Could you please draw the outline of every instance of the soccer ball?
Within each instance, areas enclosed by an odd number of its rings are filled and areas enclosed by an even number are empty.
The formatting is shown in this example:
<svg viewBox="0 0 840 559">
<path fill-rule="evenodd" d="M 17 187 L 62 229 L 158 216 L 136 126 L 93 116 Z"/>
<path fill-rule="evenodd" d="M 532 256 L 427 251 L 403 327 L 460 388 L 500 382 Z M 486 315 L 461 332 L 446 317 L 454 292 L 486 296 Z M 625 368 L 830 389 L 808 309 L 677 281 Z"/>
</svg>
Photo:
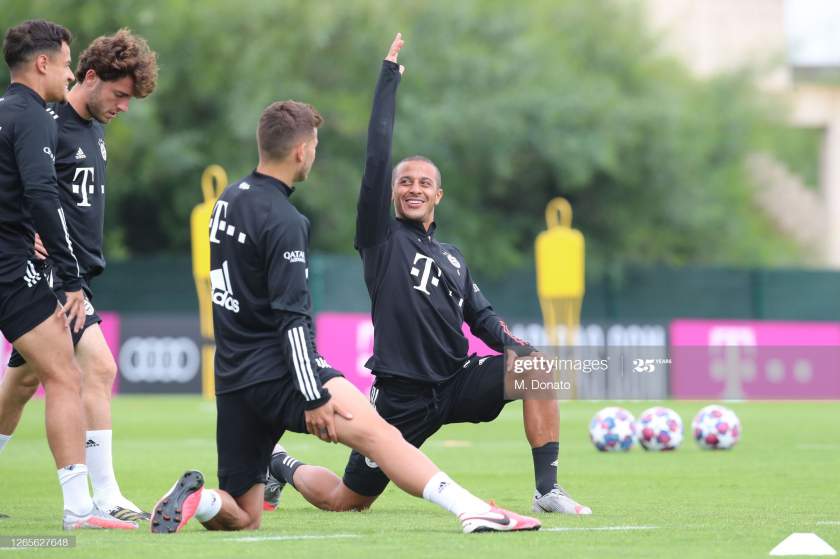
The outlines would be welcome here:
<svg viewBox="0 0 840 559">
<path fill-rule="evenodd" d="M 701 448 L 713 450 L 730 449 L 738 442 L 740 435 L 740 423 L 736 414 L 730 409 L 717 405 L 710 405 L 701 409 L 695 417 L 692 424 L 694 439 Z"/>
<path fill-rule="evenodd" d="M 636 436 L 635 417 L 628 411 L 620 407 L 607 407 L 595 414 L 590 423 L 589 430 L 591 440 L 594 446 L 600 451 L 627 451 L 633 446 Z"/>
<path fill-rule="evenodd" d="M 675 450 L 681 443 L 683 436 L 683 427 L 681 418 L 675 411 L 669 408 L 657 406 L 646 410 L 641 414 L 637 427 L 639 442 L 645 450 L 654 451 L 666 451 Z"/>
</svg>

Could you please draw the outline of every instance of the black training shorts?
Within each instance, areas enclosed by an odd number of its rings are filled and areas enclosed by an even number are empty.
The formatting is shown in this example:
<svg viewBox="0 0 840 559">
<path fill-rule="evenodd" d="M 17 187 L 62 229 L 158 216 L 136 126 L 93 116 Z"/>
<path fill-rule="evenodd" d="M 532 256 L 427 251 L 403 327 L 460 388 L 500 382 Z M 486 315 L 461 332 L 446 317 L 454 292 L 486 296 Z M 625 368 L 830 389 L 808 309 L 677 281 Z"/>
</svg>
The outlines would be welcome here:
<svg viewBox="0 0 840 559">
<path fill-rule="evenodd" d="M 43 322 L 55 312 L 58 302 L 43 275 L 36 271 L 35 265 L 30 260 L 27 267 L 27 272 L 23 277 L 9 281 L 0 281 L 0 331 L 7 340 L 13 342 Z"/>
<path fill-rule="evenodd" d="M 85 298 L 85 321 L 82 329 L 76 332 L 71 329 L 71 336 L 74 347 L 78 344 L 85 331 L 92 325 L 101 323 L 102 319 L 96 312 L 91 302 L 93 298 L 89 285 L 83 279 L 82 284 L 82 288 Z M 14 348 L 8 361 L 8 367 L 18 367 L 25 364 L 25 360 L 21 354 Z M 57 286 L 52 289 L 55 298 L 63 305 L 66 303 L 66 294 L 62 286 Z M 41 273 L 48 276 L 49 272 L 49 268 L 45 268 Z"/>
<path fill-rule="evenodd" d="M 291 379 L 291 374 L 282 378 L 264 382 L 216 396 L 217 414 L 217 443 L 219 488 L 226 491 L 235 497 L 241 496 L 256 484 L 264 483 L 273 447 L 286 430 L 306 434 L 305 413 L 306 401 Z M 334 378 L 343 376 L 339 371 L 329 368 L 320 368 L 317 373 L 322 384 Z"/>
</svg>

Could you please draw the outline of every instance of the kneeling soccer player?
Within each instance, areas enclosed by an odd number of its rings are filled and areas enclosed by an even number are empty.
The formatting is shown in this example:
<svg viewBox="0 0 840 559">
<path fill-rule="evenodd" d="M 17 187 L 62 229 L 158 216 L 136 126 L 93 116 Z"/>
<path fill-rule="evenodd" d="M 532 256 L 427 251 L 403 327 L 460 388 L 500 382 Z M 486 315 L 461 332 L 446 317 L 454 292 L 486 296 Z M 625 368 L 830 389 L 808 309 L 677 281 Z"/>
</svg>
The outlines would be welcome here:
<svg viewBox="0 0 840 559">
<path fill-rule="evenodd" d="M 264 484 L 274 444 L 286 430 L 311 433 L 326 441 L 343 443 L 372 458 L 402 490 L 443 507 L 457 516 L 464 532 L 536 530 L 540 522 L 485 503 L 454 482 L 376 413 L 359 391 L 317 353 L 312 333 L 308 279 L 309 221 L 288 201 L 295 183 L 305 180 L 315 158 L 321 117 L 311 106 L 289 100 L 272 104 L 262 113 L 258 127 L 259 165 L 253 173 L 227 187 L 215 205 L 210 224 L 212 298 L 214 303 L 215 367 L 219 490 L 205 489 L 203 475 L 196 471 L 187 471 L 155 506 L 151 523 L 152 533 L 178 532 L 194 516 L 209 530 L 238 530 L 259 528 L 263 508 Z"/>
<path fill-rule="evenodd" d="M 539 353 L 524 341 L 512 336 L 472 278 L 464 256 L 455 246 L 436 240 L 435 208 L 443 196 L 440 171 L 430 160 L 419 156 L 405 158 L 391 170 L 389 166 L 396 105 L 396 92 L 402 76 L 396 59 L 404 41 L 397 35 L 383 64 L 375 90 L 369 129 L 364 174 L 358 204 L 356 243 L 364 264 L 364 277 L 371 298 L 374 333 L 374 355 L 366 364 L 377 378 L 370 397 L 379 414 L 402 433 L 406 440 L 418 448 L 445 424 L 468 422 L 481 423 L 493 421 L 509 401 L 504 396 L 505 356 L 469 356 L 467 338 L 461 333 L 464 324 L 491 348 L 507 352 L 510 358 L 529 359 Z M 278 447 L 273 458 L 266 490 L 266 508 L 275 507 L 285 482 L 291 483 L 310 503 L 328 511 L 368 509 L 389 483 L 388 474 L 364 453 L 352 452 L 342 479 L 325 468 L 303 464 Z M 523 402 L 524 431 L 532 450 L 535 482 L 532 511 L 588 516 L 592 510 L 574 500 L 557 482 L 559 439 L 558 404 L 553 400 L 530 399 Z M 393 202 L 396 218 L 389 214 Z"/>
</svg>

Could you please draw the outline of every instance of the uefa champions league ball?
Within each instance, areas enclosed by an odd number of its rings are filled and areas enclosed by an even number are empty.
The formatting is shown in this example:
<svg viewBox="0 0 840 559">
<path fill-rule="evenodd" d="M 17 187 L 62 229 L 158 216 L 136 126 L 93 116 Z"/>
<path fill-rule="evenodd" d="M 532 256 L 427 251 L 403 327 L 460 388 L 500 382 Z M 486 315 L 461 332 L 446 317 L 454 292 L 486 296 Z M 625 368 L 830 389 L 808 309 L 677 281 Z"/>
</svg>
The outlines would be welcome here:
<svg viewBox="0 0 840 559">
<path fill-rule="evenodd" d="M 646 410 L 642 413 L 637 425 L 637 431 L 639 442 L 644 449 L 650 451 L 666 451 L 675 450 L 681 443 L 683 436 L 683 425 L 680 417 L 673 409 L 657 406 Z"/>
<path fill-rule="evenodd" d="M 692 423 L 693 436 L 698 445 L 703 449 L 714 450 L 730 449 L 738 442 L 741 432 L 740 422 L 736 414 L 730 409 L 717 405 L 710 405 L 701 409 L 695 417 Z"/>
<path fill-rule="evenodd" d="M 627 451 L 633 446 L 636 436 L 635 417 L 628 411 L 620 407 L 607 407 L 595 414 L 590 423 L 589 430 L 591 440 L 594 446 L 600 451 Z"/>
</svg>

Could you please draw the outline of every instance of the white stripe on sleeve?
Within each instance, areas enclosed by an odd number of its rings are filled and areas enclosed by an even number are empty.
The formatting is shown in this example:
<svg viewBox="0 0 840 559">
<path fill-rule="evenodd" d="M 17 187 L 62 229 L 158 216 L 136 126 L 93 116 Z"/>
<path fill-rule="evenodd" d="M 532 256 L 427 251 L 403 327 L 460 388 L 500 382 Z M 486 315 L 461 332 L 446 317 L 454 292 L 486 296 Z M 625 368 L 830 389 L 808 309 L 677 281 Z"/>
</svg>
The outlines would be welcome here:
<svg viewBox="0 0 840 559">
<path fill-rule="evenodd" d="M 302 325 L 294 329 L 296 338 L 299 345 L 299 351 L 305 365 L 304 374 L 304 378 L 308 381 L 312 391 L 315 395 L 315 399 L 319 399 L 321 396 L 316 383 L 305 343 L 305 340 Z"/>
<path fill-rule="evenodd" d="M 306 399 L 309 400 L 315 399 L 309 387 L 305 384 L 303 374 L 303 366 L 297 351 L 296 342 L 293 332 L 293 328 L 287 331 L 291 350 L 292 360 L 294 365 L 295 371 L 300 389 Z"/>
</svg>

